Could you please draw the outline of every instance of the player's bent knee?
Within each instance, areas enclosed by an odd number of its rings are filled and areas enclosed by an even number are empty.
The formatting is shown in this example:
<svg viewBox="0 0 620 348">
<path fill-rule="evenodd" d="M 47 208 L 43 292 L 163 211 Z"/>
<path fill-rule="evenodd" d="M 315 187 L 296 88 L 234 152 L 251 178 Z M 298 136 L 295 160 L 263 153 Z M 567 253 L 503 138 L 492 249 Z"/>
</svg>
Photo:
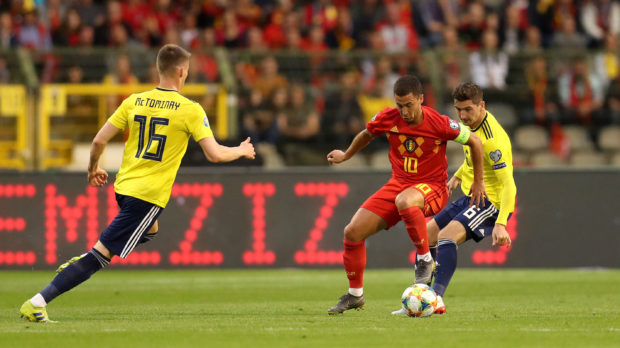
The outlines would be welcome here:
<svg viewBox="0 0 620 348">
<path fill-rule="evenodd" d="M 395 199 L 395 203 L 396 207 L 400 210 L 406 209 L 413 206 L 417 206 L 421 208 L 424 206 L 424 198 L 420 192 L 414 189 L 406 189 L 397 195 Z"/>
<path fill-rule="evenodd" d="M 102 254 L 102 255 L 111 260 L 114 255 L 115 254 L 113 254 L 98 240 L 93 247 L 95 249 Z"/>
<path fill-rule="evenodd" d="M 431 219 L 426 225 L 428 234 L 428 239 L 429 245 L 436 245 L 438 240 L 439 231 L 439 227 L 436 222 L 435 219 Z"/>
<path fill-rule="evenodd" d="M 365 239 L 366 237 L 362 229 L 351 223 L 350 223 L 345 227 L 344 232 L 344 239 L 350 242 L 357 242 Z"/>
<path fill-rule="evenodd" d="M 439 231 L 437 239 L 449 239 L 454 241 L 459 245 L 463 243 L 466 239 L 466 231 L 464 226 L 458 221 L 453 220 L 445 227 L 440 231 Z M 430 240 L 430 235 L 429 238 Z"/>
</svg>

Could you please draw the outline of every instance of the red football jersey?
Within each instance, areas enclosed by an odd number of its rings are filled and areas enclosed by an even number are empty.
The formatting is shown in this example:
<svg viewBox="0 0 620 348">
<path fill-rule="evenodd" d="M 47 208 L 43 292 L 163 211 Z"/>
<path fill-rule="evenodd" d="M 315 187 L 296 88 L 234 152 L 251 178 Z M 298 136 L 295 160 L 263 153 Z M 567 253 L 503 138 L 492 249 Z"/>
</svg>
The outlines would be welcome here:
<svg viewBox="0 0 620 348">
<path fill-rule="evenodd" d="M 401 116 L 397 108 L 387 108 L 378 113 L 366 126 L 367 130 L 375 136 L 386 134 L 390 144 L 389 158 L 392 165 L 392 176 L 401 182 L 410 183 L 447 183 L 447 173 L 446 144 L 448 140 L 454 140 L 460 134 L 460 127 L 459 123 L 449 118 L 428 107 L 422 106 L 422 110 L 424 117 L 422 123 L 416 126 L 410 126 Z"/>
</svg>

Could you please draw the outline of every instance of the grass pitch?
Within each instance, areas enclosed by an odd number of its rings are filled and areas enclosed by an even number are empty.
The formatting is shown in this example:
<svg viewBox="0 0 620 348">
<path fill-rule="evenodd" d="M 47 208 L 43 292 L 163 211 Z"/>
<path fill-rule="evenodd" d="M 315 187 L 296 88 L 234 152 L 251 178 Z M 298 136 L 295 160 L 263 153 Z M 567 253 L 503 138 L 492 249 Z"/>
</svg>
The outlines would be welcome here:
<svg viewBox="0 0 620 348">
<path fill-rule="evenodd" d="M 7 347 L 170 347 L 323 347 L 406 347 L 620 347 L 620 270 L 593 271 L 567 270 L 458 270 L 446 295 L 447 314 L 421 318 L 393 316 L 389 313 L 398 308 L 400 296 L 413 276 L 412 270 L 367 270 L 365 276 L 366 310 L 350 311 L 338 316 L 327 316 L 327 310 L 348 288 L 343 270 L 206 270 L 184 271 L 121 271 L 107 269 L 97 274 L 84 284 L 54 300 L 48 307 L 50 317 L 61 322 L 54 324 L 29 323 L 19 318 L 19 305 L 52 280 L 53 272 L 0 271 L 0 347 Z"/>
</svg>

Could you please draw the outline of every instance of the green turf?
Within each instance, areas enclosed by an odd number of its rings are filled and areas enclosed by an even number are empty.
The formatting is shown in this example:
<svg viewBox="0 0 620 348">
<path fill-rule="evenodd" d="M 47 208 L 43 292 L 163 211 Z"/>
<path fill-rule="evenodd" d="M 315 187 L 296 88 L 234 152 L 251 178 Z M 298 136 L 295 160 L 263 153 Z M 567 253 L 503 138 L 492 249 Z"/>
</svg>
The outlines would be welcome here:
<svg viewBox="0 0 620 348">
<path fill-rule="evenodd" d="M 328 316 L 326 311 L 348 287 L 343 270 L 241 270 L 169 271 L 120 271 L 106 270 L 50 304 L 47 311 L 57 324 L 28 323 L 19 318 L 18 309 L 22 302 L 48 283 L 52 276 L 52 272 L 0 272 L 0 346 L 5 347 L 190 347 L 320 347 L 325 346 L 348 347 L 372 346 L 429 347 L 569 347 L 620 347 L 620 270 L 598 271 L 557 270 L 458 270 L 446 295 L 447 314 L 423 318 L 392 316 L 390 312 L 398 308 L 400 295 L 413 275 L 408 270 L 368 270 L 365 275 L 367 306 L 363 311 L 350 311 L 338 316 Z"/>
</svg>

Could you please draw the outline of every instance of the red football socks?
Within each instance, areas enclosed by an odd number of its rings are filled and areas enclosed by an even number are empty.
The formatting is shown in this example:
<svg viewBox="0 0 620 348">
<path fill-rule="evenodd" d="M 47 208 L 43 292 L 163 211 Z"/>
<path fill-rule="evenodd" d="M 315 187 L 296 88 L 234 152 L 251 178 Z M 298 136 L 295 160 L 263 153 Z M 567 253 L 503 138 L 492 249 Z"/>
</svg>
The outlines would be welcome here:
<svg viewBox="0 0 620 348">
<path fill-rule="evenodd" d="M 365 241 L 351 242 L 344 240 L 344 251 L 343 258 L 345 270 L 349 281 L 349 288 L 363 288 L 363 275 L 366 264 L 366 254 Z"/>
<path fill-rule="evenodd" d="M 410 237 L 417 249 L 417 254 L 422 255 L 429 252 L 428 236 L 426 227 L 426 223 L 424 215 L 419 207 L 415 206 L 398 211 L 405 225 L 408 233 Z"/>
</svg>

